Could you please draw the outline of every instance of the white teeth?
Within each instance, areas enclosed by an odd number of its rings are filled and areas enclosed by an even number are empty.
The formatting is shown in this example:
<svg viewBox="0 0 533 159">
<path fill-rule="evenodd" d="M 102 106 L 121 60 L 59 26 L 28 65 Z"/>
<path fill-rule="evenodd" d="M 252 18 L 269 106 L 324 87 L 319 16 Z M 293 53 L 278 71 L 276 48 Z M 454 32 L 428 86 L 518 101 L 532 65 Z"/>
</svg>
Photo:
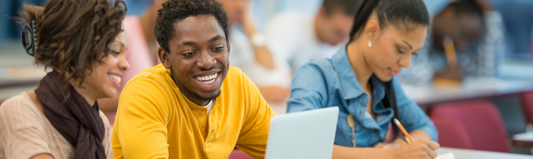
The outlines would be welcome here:
<svg viewBox="0 0 533 159">
<path fill-rule="evenodd" d="M 216 79 L 218 75 L 219 74 L 212 74 L 214 75 L 201 76 L 197 76 L 196 79 L 201 82 L 208 85 L 213 84 Z"/>
<path fill-rule="evenodd" d="M 121 81 L 121 77 L 120 77 L 116 75 L 111 75 L 113 74 L 107 76 L 111 77 L 110 78 L 118 83 L 122 82 Z"/>
</svg>

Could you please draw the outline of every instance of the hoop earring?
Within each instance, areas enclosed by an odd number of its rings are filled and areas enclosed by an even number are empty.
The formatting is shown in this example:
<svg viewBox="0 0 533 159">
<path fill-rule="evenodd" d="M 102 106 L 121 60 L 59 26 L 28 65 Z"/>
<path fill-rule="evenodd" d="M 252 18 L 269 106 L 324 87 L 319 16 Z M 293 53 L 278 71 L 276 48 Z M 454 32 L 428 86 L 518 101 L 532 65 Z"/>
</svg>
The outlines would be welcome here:
<svg viewBox="0 0 533 159">
<path fill-rule="evenodd" d="M 371 48 L 372 46 L 372 45 L 371 41 L 368 41 L 368 47 Z"/>
</svg>

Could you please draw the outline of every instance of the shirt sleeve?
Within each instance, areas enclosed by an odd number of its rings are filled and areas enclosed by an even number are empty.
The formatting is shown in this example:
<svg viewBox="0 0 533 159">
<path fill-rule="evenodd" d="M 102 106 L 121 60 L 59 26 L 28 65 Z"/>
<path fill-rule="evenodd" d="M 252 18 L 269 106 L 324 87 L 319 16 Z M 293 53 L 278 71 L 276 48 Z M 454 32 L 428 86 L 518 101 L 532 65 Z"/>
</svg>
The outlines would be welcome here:
<svg viewBox="0 0 533 159">
<path fill-rule="evenodd" d="M 277 86 L 284 87 L 289 86 L 290 81 L 290 77 L 289 68 L 284 60 L 277 55 L 272 52 L 270 48 L 267 48 L 271 54 L 272 60 L 274 63 L 274 69 L 270 70 L 266 68 L 258 62 L 255 58 L 255 51 L 248 38 L 240 29 L 236 28 L 232 28 L 230 39 L 231 47 L 231 52 L 229 56 L 232 66 L 238 67 L 258 86 Z"/>
<path fill-rule="evenodd" d="M 20 96 L 15 97 L 4 102 L 0 108 L 0 135 L 1 139 L 0 139 L 3 149 L 6 158 L 27 159 L 39 154 L 46 154 L 53 155 L 49 147 L 44 133 L 43 120 L 41 117 L 39 110 L 32 105 L 31 104 L 32 101 L 25 100 Z"/>
<path fill-rule="evenodd" d="M 271 118 L 277 114 L 273 111 L 270 107 L 265 100 L 261 95 L 258 89 L 248 77 L 241 73 L 242 77 L 241 78 L 243 90 L 245 92 L 247 100 L 244 101 L 248 109 L 246 109 L 246 115 L 245 122 L 239 135 L 239 138 L 237 142 L 236 147 L 242 150 L 254 158 L 264 158 L 266 150 L 266 144 L 268 136 L 270 125 Z"/>
<path fill-rule="evenodd" d="M 433 123 L 422 109 L 411 99 L 406 96 L 403 91 L 400 84 L 396 78 L 393 78 L 393 86 L 395 90 L 395 94 L 396 96 L 399 114 L 400 115 L 399 119 L 405 127 L 408 132 L 415 130 L 422 130 L 429 134 L 433 141 L 438 141 L 438 136 L 437 131 Z"/>
<path fill-rule="evenodd" d="M 328 96 L 327 91 L 326 82 L 323 75 L 318 66 L 312 63 L 308 63 L 300 68 L 295 72 L 291 90 L 291 96 L 287 104 L 287 112 L 289 113 L 322 108 L 326 105 Z"/>
<path fill-rule="evenodd" d="M 498 66 L 503 56 L 504 50 L 504 30 L 503 21 L 501 15 L 498 11 L 489 11 L 485 13 L 485 19 L 486 29 L 485 34 L 480 44 L 477 49 L 475 54 L 468 58 L 472 64 L 473 67 L 466 67 L 464 68 L 474 76 L 481 77 L 495 77 L 497 74 Z"/>
<path fill-rule="evenodd" d="M 296 64 L 293 59 L 294 53 L 295 42 L 299 41 L 295 35 L 294 37 L 294 32 L 290 31 L 296 26 L 290 26 L 291 22 L 287 23 L 288 19 L 294 16 L 288 15 L 290 16 L 285 16 L 282 14 L 273 17 L 268 23 L 266 30 L 267 46 L 273 55 L 286 65 L 290 67 L 291 70 L 295 69 Z"/>
<path fill-rule="evenodd" d="M 164 94 L 169 94 L 164 92 L 171 88 L 163 88 L 164 84 L 160 83 L 161 81 L 154 80 L 147 77 L 143 78 L 132 79 L 135 81 L 130 81 L 120 96 L 119 105 L 114 126 L 112 141 L 115 158 L 161 159 L 169 158 L 167 139 L 167 125 L 170 114 L 170 103 Z M 145 89 L 150 87 L 150 90 Z"/>
</svg>

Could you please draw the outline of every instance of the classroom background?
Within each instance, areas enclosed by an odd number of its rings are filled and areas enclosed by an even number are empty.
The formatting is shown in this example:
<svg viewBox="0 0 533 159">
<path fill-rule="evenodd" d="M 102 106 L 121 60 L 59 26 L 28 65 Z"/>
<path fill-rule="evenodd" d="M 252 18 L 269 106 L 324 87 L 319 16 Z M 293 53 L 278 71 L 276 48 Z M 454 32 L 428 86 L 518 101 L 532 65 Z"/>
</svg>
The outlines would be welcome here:
<svg viewBox="0 0 533 159">
<path fill-rule="evenodd" d="M 533 11 L 533 0 L 490 0 L 494 8 L 500 12 L 504 21 L 505 33 L 504 55 L 501 57 L 503 61 L 499 67 L 497 78 L 485 79 L 468 79 L 458 88 L 447 89 L 431 87 L 404 86 L 407 95 L 416 101 L 430 116 L 438 127 L 441 137 L 458 138 L 478 133 L 476 138 L 471 136 L 467 143 L 445 140 L 439 140 L 443 146 L 524 154 L 533 154 L 533 135 L 526 132 L 533 132 Z M 36 88 L 38 81 L 45 73 L 42 68 L 33 65 L 33 58 L 25 53 L 20 41 L 21 25 L 16 23 L 11 17 L 18 15 L 23 3 L 42 5 L 46 3 L 46 0 L 1 0 L 0 6 L 0 102 L 23 91 L 31 91 Z M 255 24 L 260 31 L 264 31 L 268 19 L 279 13 L 286 12 L 299 12 L 311 14 L 315 14 L 321 4 L 322 0 L 250 0 L 250 11 L 254 17 Z M 125 0 L 128 8 L 128 15 L 140 15 L 151 0 Z M 454 132 L 458 123 L 466 131 Z M 491 142 L 485 140 L 497 140 L 502 142 Z M 453 116 L 454 120 L 441 120 L 446 119 Z M 480 106 L 466 109 L 467 106 Z M 440 116 L 431 116 L 440 112 Z"/>
</svg>

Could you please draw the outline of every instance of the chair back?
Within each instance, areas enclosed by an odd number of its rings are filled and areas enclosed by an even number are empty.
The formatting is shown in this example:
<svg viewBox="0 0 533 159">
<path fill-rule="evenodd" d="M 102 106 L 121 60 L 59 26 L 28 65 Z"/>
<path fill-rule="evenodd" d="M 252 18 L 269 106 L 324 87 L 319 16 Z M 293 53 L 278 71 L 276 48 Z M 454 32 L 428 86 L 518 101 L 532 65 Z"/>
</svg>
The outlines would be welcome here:
<svg viewBox="0 0 533 159">
<path fill-rule="evenodd" d="M 467 130 L 461 123 L 461 122 L 456 119 L 452 118 L 442 117 L 430 117 L 436 127 L 438 131 L 438 140 L 441 147 L 447 147 L 467 149 L 471 149 L 473 148 L 470 137 L 469 138 Z"/>
<path fill-rule="evenodd" d="M 435 117 L 443 117 L 449 119 L 457 119 L 466 129 L 472 145 L 472 149 L 480 150 L 504 152 L 511 152 L 511 148 L 506 130 L 504 126 L 503 119 L 497 108 L 492 102 L 485 100 L 472 100 L 470 101 L 466 101 L 446 103 L 435 105 L 430 111 L 430 116 Z"/>
<path fill-rule="evenodd" d="M 528 91 L 530 92 L 523 92 L 521 95 L 521 99 L 522 107 L 524 111 L 524 115 L 526 116 L 526 119 L 528 123 L 533 124 L 533 91 Z"/>
<path fill-rule="evenodd" d="M 253 159 L 252 157 L 247 154 L 243 151 L 238 149 L 234 149 L 232 153 L 230 155 L 228 159 Z"/>
</svg>

